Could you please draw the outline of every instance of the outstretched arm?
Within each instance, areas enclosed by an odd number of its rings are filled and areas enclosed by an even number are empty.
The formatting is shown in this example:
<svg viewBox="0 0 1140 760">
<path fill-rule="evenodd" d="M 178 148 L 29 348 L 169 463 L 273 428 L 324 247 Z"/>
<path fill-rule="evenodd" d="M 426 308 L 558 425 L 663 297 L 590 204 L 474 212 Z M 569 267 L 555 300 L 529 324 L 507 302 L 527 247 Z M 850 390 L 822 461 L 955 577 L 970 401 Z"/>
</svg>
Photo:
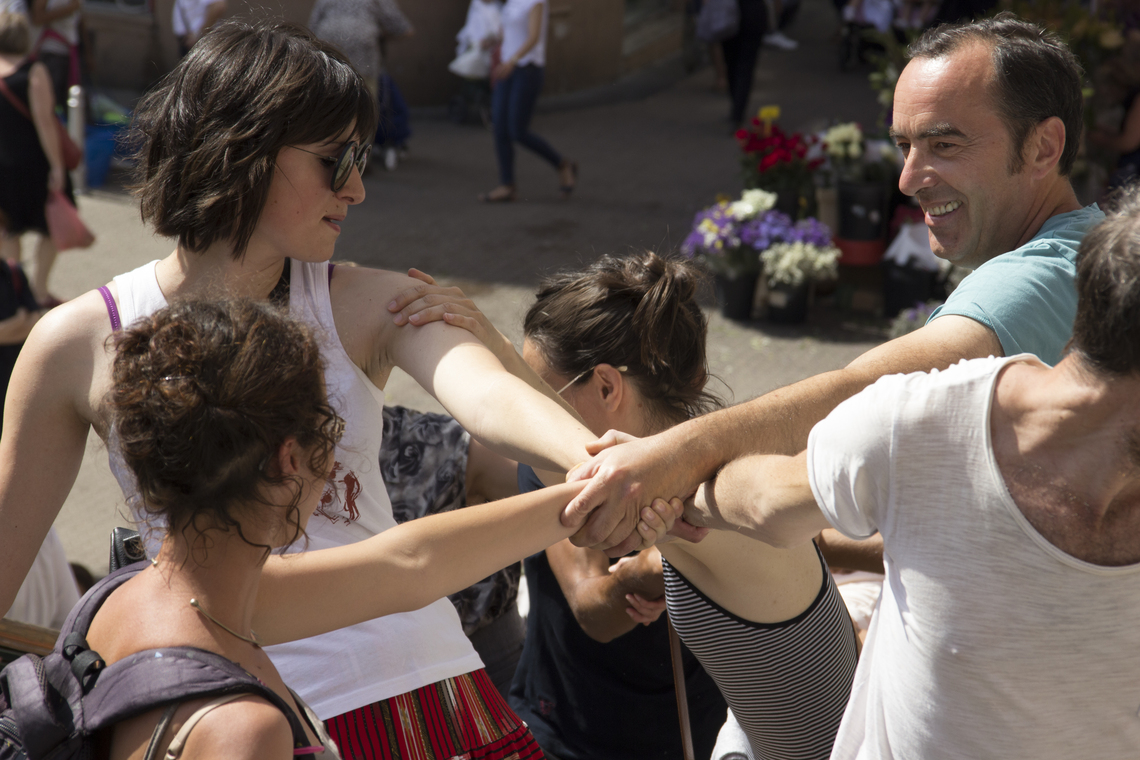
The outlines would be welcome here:
<svg viewBox="0 0 1140 760">
<path fill-rule="evenodd" d="M 663 433 L 603 450 L 607 443 L 589 447 L 595 459 L 572 474 L 573 478 L 591 478 L 591 484 L 571 503 L 564 517 L 573 523 L 590 513 L 584 528 L 572 537 L 574 543 L 606 550 L 612 557 L 622 555 L 636 545 L 637 536 L 632 534 L 639 510 L 657 497 L 687 496 L 729 462 L 756 453 L 794 454 L 805 449 L 809 430 L 841 402 L 885 375 L 944 368 L 963 359 L 1003 354 L 994 332 L 967 317 L 945 316 L 912 333 L 874 348 L 843 369 L 815 376 L 740 405 L 688 421 Z"/>
<path fill-rule="evenodd" d="M 382 388 L 392 367 L 400 367 L 436 398 L 469 433 L 498 454 L 557 474 L 560 482 L 565 471 L 588 458 L 584 445 L 595 436 L 560 404 L 507 370 L 491 351 L 468 332 L 437 321 L 412 330 L 395 324 L 386 306 L 399 293 L 418 283 L 402 275 L 361 268 L 338 270 L 331 284 L 336 326 L 342 342 L 352 359 Z"/>
<path fill-rule="evenodd" d="M 254 627 L 267 643 L 279 643 L 310 636 L 387 614 L 417 609 L 475 582 L 508 565 L 562 540 L 573 530 L 561 524 L 560 511 L 583 484 L 564 484 L 507 499 L 418 519 L 400 525 L 364 541 L 342 547 L 269 558 L 263 572 L 259 590 Z M 660 533 L 648 528 L 650 542 L 664 534 L 665 525 L 671 526 L 678 510 L 670 510 L 666 520 L 655 523 Z"/>
<path fill-rule="evenodd" d="M 686 506 L 685 519 L 692 524 L 718 530 L 735 531 L 778 548 L 789 548 L 807 543 L 830 525 L 818 507 L 810 486 L 806 451 L 794 457 L 778 455 L 754 455 L 735 460 L 722 469 L 713 480 L 702 485 L 691 502 Z"/>
</svg>

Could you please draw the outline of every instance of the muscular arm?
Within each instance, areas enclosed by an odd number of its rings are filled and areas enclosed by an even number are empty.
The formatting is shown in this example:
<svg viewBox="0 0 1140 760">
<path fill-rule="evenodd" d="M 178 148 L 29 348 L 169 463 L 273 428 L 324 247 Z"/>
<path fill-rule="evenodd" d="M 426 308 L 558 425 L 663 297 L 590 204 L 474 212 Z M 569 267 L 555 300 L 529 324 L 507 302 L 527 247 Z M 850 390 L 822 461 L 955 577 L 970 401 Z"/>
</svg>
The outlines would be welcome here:
<svg viewBox="0 0 1140 760">
<path fill-rule="evenodd" d="M 574 477 L 594 477 L 589 486 L 569 505 L 565 519 L 577 519 L 602 504 L 572 541 L 604 550 L 615 556 L 624 552 L 638 538 L 633 533 L 639 508 L 656 497 L 687 496 L 729 462 L 756 453 L 794 454 L 804 449 L 810 429 L 840 403 L 884 375 L 944 368 L 964 359 L 1003 354 L 1001 345 L 991 330 L 966 317 L 945 316 L 912 333 L 874 348 L 843 369 L 818 375 L 737 406 L 697 418 L 655 436 L 617 446 L 599 453 L 589 465 L 574 472 Z"/>
<path fill-rule="evenodd" d="M 625 598 L 626 594 L 638 594 L 647 599 L 659 599 L 665 592 L 659 553 L 652 548 L 638 554 L 634 562 L 626 562 L 617 573 L 610 573 L 609 559 L 603 553 L 592 549 L 576 547 L 568 541 L 562 541 L 546 550 L 547 559 L 573 614 L 585 633 L 599 642 L 606 643 L 632 630 L 637 624 L 625 610 L 630 605 Z"/>
</svg>

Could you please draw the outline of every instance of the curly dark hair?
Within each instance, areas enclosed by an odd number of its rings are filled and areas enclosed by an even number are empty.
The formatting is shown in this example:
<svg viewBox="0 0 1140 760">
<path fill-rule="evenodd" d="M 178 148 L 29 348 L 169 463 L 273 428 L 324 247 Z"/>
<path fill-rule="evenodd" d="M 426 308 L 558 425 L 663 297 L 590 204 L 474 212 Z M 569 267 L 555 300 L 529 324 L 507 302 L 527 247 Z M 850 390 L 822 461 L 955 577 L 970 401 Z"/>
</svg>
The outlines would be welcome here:
<svg viewBox="0 0 1140 760">
<path fill-rule="evenodd" d="M 1076 284 L 1078 303 L 1069 348 L 1079 354 L 1089 368 L 1104 375 L 1125 376 L 1140 374 L 1140 186 L 1133 185 L 1114 197 L 1114 208 L 1105 221 L 1093 228 L 1082 240 L 1078 254 Z"/>
<path fill-rule="evenodd" d="M 603 363 L 627 367 L 625 374 L 649 403 L 658 422 L 671 425 L 721 406 L 723 401 L 704 389 L 710 378 L 706 357 L 707 320 L 695 298 L 706 275 L 691 262 L 646 251 L 623 257 L 605 255 L 584 270 L 561 273 L 543 282 L 524 320 L 524 333 L 555 372 L 573 378 Z"/>
<path fill-rule="evenodd" d="M 294 482 L 295 496 L 286 509 L 286 523 L 296 526 L 289 545 L 303 535 L 297 511 L 303 488 L 299 478 L 276 475 L 268 464 L 286 439 L 293 436 L 311 454 L 309 465 L 313 472 L 325 472 L 343 423 L 327 402 L 319 345 L 309 329 L 272 305 L 248 300 L 178 301 L 118 334 L 110 399 L 113 429 L 125 461 L 137 478 L 142 507 L 150 514 L 165 519 L 168 533 L 236 529 L 243 540 L 257 547 L 244 536 L 235 510 L 254 502 L 279 507 L 264 500 L 263 485 Z"/>
<path fill-rule="evenodd" d="M 991 46 L 994 72 L 992 100 L 1010 135 L 1012 143 L 1009 171 L 1016 174 L 1024 164 L 1024 147 L 1032 130 L 1043 121 L 1054 116 L 1060 118 L 1066 130 L 1065 143 L 1057 168 L 1061 176 L 1069 176 L 1080 146 L 1083 124 L 1083 69 L 1078 59 L 1058 35 L 1040 26 L 1020 19 L 1012 13 L 1002 12 L 992 18 L 959 24 L 944 24 L 927 31 L 908 48 L 910 58 L 940 58 L 949 56 L 966 44 L 979 43 Z"/>
<path fill-rule="evenodd" d="M 236 259 L 243 255 L 264 208 L 278 153 L 285 146 L 327 141 L 354 125 L 354 133 L 362 143 L 372 142 L 378 119 L 374 98 L 360 75 L 340 52 L 302 27 L 288 23 L 227 21 L 211 29 L 181 62 L 135 108 L 130 144 L 137 146 L 133 190 L 140 200 L 141 217 L 161 235 L 175 238 L 188 250 L 201 252 L 218 240 L 231 241 Z"/>
</svg>

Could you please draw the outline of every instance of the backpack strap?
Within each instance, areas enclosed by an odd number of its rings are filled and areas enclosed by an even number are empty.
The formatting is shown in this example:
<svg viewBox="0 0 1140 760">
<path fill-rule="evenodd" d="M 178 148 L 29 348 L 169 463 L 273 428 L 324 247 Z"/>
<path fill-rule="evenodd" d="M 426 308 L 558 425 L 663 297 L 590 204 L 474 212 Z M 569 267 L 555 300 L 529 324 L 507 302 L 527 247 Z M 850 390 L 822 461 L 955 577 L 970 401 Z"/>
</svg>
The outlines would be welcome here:
<svg viewBox="0 0 1140 760">
<path fill-rule="evenodd" d="M 82 705 L 87 727 L 93 730 L 112 725 L 149 710 L 193 699 L 214 697 L 232 694 L 252 694 L 262 697 L 280 710 L 289 722 L 295 747 L 305 747 L 308 742 L 303 726 L 293 707 L 255 677 L 230 660 L 220 655 L 193 647 L 170 647 L 137 652 L 98 671 L 92 686 L 85 682 Z M 95 584 L 73 609 L 62 629 L 56 648 L 57 653 L 70 654 L 72 671 L 87 667 L 86 660 L 80 661 L 84 651 L 99 657 L 86 646 L 85 636 L 95 615 L 108 597 L 122 585 L 151 564 L 143 560 L 110 574 Z"/>
<path fill-rule="evenodd" d="M 305 747 L 309 742 L 294 708 L 268 687 L 231 660 L 211 652 L 191 647 L 171 647 L 137 652 L 105 668 L 84 701 L 87 724 L 92 730 L 115 724 L 143 712 L 174 703 L 181 703 L 192 699 L 251 694 L 265 699 L 284 714 L 290 726 L 295 747 Z"/>
</svg>

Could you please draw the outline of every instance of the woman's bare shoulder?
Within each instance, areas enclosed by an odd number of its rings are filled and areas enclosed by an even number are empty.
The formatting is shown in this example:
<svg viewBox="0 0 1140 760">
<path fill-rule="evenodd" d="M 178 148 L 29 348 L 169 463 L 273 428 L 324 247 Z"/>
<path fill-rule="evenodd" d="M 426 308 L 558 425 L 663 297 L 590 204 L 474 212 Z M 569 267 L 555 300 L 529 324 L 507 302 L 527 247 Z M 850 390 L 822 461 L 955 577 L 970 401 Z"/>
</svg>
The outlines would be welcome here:
<svg viewBox="0 0 1140 760">
<path fill-rule="evenodd" d="M 74 299 L 68 301 L 48 311 L 39 321 L 29 337 L 29 342 L 41 343 L 51 347 L 62 343 L 74 349 L 77 343 L 85 343 L 101 346 L 112 333 L 112 327 L 107 306 L 99 291 L 92 290 Z"/>
<path fill-rule="evenodd" d="M 10 385 L 9 398 L 20 392 L 26 393 L 29 402 L 65 403 L 88 423 L 97 424 L 95 408 L 106 391 L 113 354 L 111 323 L 103 299 L 96 290 L 51 309 L 35 325 L 22 348 Z"/>
</svg>

